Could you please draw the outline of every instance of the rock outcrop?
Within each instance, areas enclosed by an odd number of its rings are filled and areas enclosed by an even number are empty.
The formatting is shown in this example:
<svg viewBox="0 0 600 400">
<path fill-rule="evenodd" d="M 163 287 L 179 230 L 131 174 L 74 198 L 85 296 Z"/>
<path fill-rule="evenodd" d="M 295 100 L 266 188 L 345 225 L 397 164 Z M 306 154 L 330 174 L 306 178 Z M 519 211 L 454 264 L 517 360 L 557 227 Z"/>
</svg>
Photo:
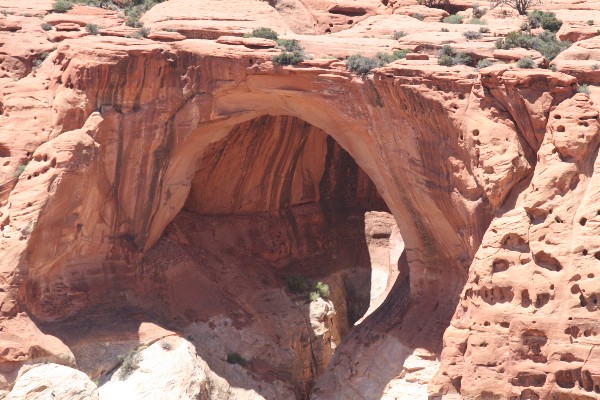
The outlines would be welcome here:
<svg viewBox="0 0 600 400">
<path fill-rule="evenodd" d="M 576 94 L 579 84 L 594 83 L 596 38 L 581 40 L 553 61 L 557 71 L 519 68 L 502 63 L 478 70 L 467 66 L 444 67 L 436 64 L 437 50 L 450 39 L 474 60 L 493 58 L 510 62 L 522 53 L 494 50 L 494 37 L 519 27 L 521 20 L 504 18 L 497 9 L 490 18 L 490 34 L 469 42 L 461 34 L 472 29 L 466 22 L 445 37 L 440 30 L 446 11 L 429 9 L 422 22 L 413 15 L 424 8 L 411 2 L 285 0 L 272 2 L 169 0 L 154 7 L 140 19 L 151 33 L 144 39 L 114 11 L 78 5 L 65 14 L 49 13 L 51 0 L 35 0 L 26 9 L 0 0 L 0 9 L 9 10 L 0 39 L 5 44 L 0 79 L 0 384 L 15 399 L 68 393 L 103 398 L 158 396 L 156 384 L 175 398 L 233 399 L 238 398 L 390 399 L 462 396 L 466 398 L 594 398 L 599 384 L 594 360 L 596 311 L 594 220 L 597 216 L 594 176 L 600 126 L 594 94 Z M 294 66 L 276 66 L 270 58 L 281 51 L 272 40 L 242 37 L 260 26 L 269 26 L 287 38 L 299 39 L 309 54 L 343 57 L 361 50 L 368 54 L 405 48 L 416 53 L 365 75 L 355 75 L 336 59 L 309 59 Z M 90 35 L 85 25 L 102 20 L 100 35 Z M 391 39 L 399 24 L 409 32 L 403 38 Z M 457 3 L 454 10 L 471 8 Z"/>
</svg>

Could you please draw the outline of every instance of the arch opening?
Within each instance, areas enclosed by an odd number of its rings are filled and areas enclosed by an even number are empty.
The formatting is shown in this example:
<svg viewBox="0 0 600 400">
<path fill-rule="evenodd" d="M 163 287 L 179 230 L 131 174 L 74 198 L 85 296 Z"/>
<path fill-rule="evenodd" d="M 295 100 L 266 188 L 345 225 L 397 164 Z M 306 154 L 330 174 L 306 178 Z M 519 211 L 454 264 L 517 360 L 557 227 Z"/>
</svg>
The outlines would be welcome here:
<svg viewBox="0 0 600 400">
<path fill-rule="evenodd" d="M 144 256 L 136 276 L 140 306 L 153 309 L 179 324 L 214 370 L 231 382 L 258 390 L 253 380 L 240 382 L 236 371 L 222 361 L 230 354 L 239 354 L 245 361 L 244 370 L 257 378 L 255 382 L 275 380 L 279 399 L 288 392 L 296 398 L 307 398 L 314 383 L 354 324 L 381 304 L 397 276 L 394 272 L 403 249 L 403 242 L 394 219 L 373 183 L 347 152 L 322 130 L 296 117 L 284 116 L 262 116 L 237 125 L 222 139 L 209 145 L 202 153 L 184 207 L 168 225 L 158 241 Z M 328 285 L 329 293 L 319 290 L 318 281 Z M 268 389 L 263 389 L 262 395 L 269 397 Z"/>
</svg>

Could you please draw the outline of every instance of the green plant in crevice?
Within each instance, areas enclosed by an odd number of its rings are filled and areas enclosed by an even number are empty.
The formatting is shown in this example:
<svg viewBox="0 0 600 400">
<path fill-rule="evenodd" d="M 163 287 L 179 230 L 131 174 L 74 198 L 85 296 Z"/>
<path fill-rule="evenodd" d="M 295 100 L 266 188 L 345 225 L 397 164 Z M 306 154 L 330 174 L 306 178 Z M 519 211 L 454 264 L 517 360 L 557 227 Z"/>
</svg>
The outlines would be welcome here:
<svg viewBox="0 0 600 400">
<path fill-rule="evenodd" d="M 582 93 L 589 96 L 590 94 L 589 88 L 588 84 L 587 84 L 583 83 L 585 84 L 580 85 L 577 90 L 578 93 Z"/>
</svg>

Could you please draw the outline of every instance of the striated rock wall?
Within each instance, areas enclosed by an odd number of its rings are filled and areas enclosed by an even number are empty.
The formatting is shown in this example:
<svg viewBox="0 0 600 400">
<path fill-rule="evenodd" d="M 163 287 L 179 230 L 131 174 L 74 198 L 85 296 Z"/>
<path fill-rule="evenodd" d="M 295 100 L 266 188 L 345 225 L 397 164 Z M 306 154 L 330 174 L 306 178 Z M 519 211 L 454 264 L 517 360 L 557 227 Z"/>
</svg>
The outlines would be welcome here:
<svg viewBox="0 0 600 400">
<path fill-rule="evenodd" d="M 65 40 L 33 74 L 23 62 L 1 87 L 0 106 L 0 303 L 2 386 L 10 387 L 23 363 L 55 361 L 104 375 L 117 365 L 112 353 L 102 355 L 103 362 L 88 366 L 89 343 L 99 343 L 102 335 L 73 339 L 60 324 L 89 314 L 104 318 L 153 318 L 190 337 L 203 359 L 231 384 L 264 396 L 334 399 L 413 398 L 460 395 L 466 398 L 594 398 L 598 379 L 594 363 L 595 327 L 594 171 L 597 147 L 598 110 L 588 95 L 575 95 L 576 77 L 546 70 L 515 70 L 503 64 L 479 70 L 412 64 L 393 64 L 367 77 L 357 77 L 334 61 L 309 61 L 294 67 L 275 67 L 269 60 L 275 49 L 257 50 L 215 39 L 225 33 L 237 36 L 267 20 L 286 30 L 286 21 L 264 2 L 254 14 L 240 2 L 230 2 L 231 20 L 210 19 L 218 4 L 211 2 L 192 23 L 183 17 L 195 11 L 192 2 L 173 0 L 143 17 L 150 26 L 176 30 L 189 39 L 170 43 L 105 35 Z M 365 244 L 365 211 L 390 210 L 398 226 L 386 225 L 387 273 L 377 300 L 369 294 L 369 251 L 380 236 L 369 222 Z M 299 271 L 312 279 L 330 279 L 332 300 L 309 303 L 286 292 L 282 276 Z M 376 2 L 365 1 L 353 6 L 324 7 L 330 17 L 316 27 L 340 29 L 351 18 L 372 15 Z M 243 370 L 222 360 L 230 350 L 252 360 Z M 567 53 L 556 65 L 567 73 L 573 68 Z"/>
</svg>

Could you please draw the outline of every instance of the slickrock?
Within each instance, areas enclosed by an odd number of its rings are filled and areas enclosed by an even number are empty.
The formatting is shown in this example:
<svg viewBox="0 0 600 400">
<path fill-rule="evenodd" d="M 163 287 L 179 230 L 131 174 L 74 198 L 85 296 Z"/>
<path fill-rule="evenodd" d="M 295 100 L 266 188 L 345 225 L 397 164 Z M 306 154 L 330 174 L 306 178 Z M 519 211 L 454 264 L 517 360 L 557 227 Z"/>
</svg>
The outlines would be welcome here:
<svg viewBox="0 0 600 400">
<path fill-rule="evenodd" d="M 98 391 L 96 385 L 82 372 L 75 369 L 60 365 L 54 364 L 45 364 L 43 365 L 35 366 L 23 373 L 17 380 L 14 387 L 5 399 L 8 400 L 47 400 L 58 399 L 81 400 L 99 400 Z"/>
<path fill-rule="evenodd" d="M 526 18 L 497 8 L 485 13 L 486 27 L 468 19 L 474 14 L 471 2 L 452 0 L 441 8 L 429 8 L 412 0 L 167 0 L 142 15 L 143 29 L 125 26 L 125 15 L 113 9 L 78 5 L 64 13 L 52 13 L 53 0 L 0 1 L 0 168 L 0 390 L 11 399 L 77 398 L 238 399 L 592 399 L 600 392 L 597 340 L 600 245 L 596 244 L 600 194 L 595 175 L 600 132 L 597 85 L 600 40 L 592 34 L 600 15 L 595 0 L 547 4 L 564 23 L 557 36 L 576 42 L 544 68 L 519 68 L 514 61 L 530 55 L 541 66 L 547 65 L 541 53 L 525 49 L 498 50 L 493 43 L 508 32 L 518 30 Z M 276 41 L 245 35 L 260 27 L 273 29 L 283 39 L 300 41 L 306 59 L 294 65 L 276 65 L 272 57 L 282 52 Z M 357 53 L 384 59 L 398 49 L 409 51 L 406 57 L 361 75 L 350 71 L 344 58 Z M 439 66 L 439 49 L 448 44 L 471 57 L 471 65 Z M 458 12 L 467 18 L 461 25 L 441 22 L 444 16 Z M 495 61 L 493 66 L 474 68 L 483 59 Z M 100 35 L 91 35 L 89 24 L 98 24 Z"/>
</svg>

